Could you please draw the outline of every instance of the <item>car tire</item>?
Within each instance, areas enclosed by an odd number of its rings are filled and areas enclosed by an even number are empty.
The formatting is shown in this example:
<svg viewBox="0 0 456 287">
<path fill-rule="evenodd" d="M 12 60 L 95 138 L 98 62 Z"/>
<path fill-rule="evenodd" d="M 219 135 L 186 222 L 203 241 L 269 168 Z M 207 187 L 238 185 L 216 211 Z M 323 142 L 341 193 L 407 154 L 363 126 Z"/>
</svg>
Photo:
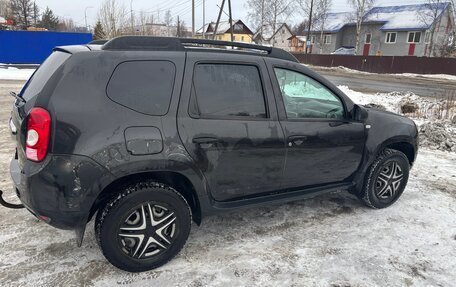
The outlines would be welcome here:
<svg viewBox="0 0 456 287">
<path fill-rule="evenodd" d="M 402 194 L 407 184 L 410 168 L 409 161 L 405 154 L 399 151 L 391 149 L 384 149 L 377 157 L 368 169 L 365 179 L 363 188 L 357 196 L 368 206 L 377 209 L 385 208 L 397 201 Z"/>
<path fill-rule="evenodd" d="M 150 270 L 163 265 L 176 256 L 185 244 L 191 230 L 191 210 L 185 198 L 172 187 L 157 182 L 149 181 L 135 184 L 124 189 L 115 195 L 98 214 L 95 223 L 95 231 L 97 240 L 104 255 L 109 262 L 120 269 L 131 272 L 140 272 Z"/>
</svg>

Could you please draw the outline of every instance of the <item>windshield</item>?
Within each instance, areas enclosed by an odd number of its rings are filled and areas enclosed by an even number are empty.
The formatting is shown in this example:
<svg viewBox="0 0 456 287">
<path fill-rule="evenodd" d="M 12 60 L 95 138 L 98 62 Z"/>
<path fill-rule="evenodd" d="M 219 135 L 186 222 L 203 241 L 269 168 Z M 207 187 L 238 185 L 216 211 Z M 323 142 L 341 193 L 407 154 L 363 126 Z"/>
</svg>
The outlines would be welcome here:
<svg viewBox="0 0 456 287">
<path fill-rule="evenodd" d="M 27 82 L 19 94 L 27 101 L 38 94 L 43 88 L 46 83 L 55 72 L 71 55 L 67 53 L 56 51 L 51 54 L 40 66 L 34 73 Z"/>
</svg>

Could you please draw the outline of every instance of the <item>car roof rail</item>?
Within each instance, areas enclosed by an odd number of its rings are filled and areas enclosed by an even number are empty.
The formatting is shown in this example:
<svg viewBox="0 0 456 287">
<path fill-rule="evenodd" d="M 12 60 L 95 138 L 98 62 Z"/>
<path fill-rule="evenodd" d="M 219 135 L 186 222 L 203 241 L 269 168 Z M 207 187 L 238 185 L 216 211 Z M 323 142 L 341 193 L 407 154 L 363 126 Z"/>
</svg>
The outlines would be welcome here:
<svg viewBox="0 0 456 287">
<path fill-rule="evenodd" d="M 103 39 L 99 39 L 97 40 L 92 40 L 92 41 L 87 44 L 89 45 L 103 45 L 109 41 L 110 40 Z"/>
<path fill-rule="evenodd" d="M 141 36 L 120 36 L 109 41 L 103 45 L 102 50 L 122 50 L 151 51 L 186 51 L 186 48 L 198 48 L 204 46 L 227 47 L 240 48 L 245 49 L 251 52 L 258 51 L 264 55 L 269 57 L 281 59 L 295 62 L 299 62 L 292 54 L 284 50 L 272 47 L 246 43 L 225 41 L 202 39 L 187 38 L 165 37 Z M 222 49 L 220 51 L 226 52 L 228 53 L 236 50 Z"/>
</svg>

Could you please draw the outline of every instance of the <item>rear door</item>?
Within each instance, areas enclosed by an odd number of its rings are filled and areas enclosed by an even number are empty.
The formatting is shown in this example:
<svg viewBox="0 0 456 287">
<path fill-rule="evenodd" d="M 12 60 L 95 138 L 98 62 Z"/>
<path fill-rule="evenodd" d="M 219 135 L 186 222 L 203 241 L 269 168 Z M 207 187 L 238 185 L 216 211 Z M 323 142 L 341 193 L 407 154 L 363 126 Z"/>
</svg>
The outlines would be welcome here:
<svg viewBox="0 0 456 287">
<path fill-rule="evenodd" d="M 271 85 L 265 64 L 261 57 L 243 55 L 214 53 L 188 52 L 184 83 L 179 108 L 178 127 L 180 136 L 187 150 L 207 180 L 213 198 L 218 201 L 225 201 L 236 198 L 252 196 L 277 190 L 280 186 L 285 157 L 285 138 L 279 123 Z"/>
<path fill-rule="evenodd" d="M 287 146 L 287 154 L 282 187 L 286 189 L 309 187 L 349 181 L 350 177 L 356 172 L 361 162 L 365 139 L 365 129 L 362 123 L 353 121 L 348 118 L 348 111 L 343 99 L 328 87 L 311 77 L 301 65 L 289 64 L 282 61 L 270 59 L 268 63 L 269 72 L 273 80 L 274 90 L 278 104 L 280 122 L 285 134 Z"/>
</svg>

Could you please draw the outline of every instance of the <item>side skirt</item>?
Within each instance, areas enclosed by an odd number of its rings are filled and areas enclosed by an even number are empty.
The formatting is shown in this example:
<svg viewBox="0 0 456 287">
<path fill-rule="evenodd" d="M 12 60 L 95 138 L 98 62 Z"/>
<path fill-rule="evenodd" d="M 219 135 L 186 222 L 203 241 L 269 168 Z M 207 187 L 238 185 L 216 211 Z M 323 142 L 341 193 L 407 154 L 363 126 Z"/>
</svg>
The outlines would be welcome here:
<svg viewBox="0 0 456 287">
<path fill-rule="evenodd" d="M 318 195 L 330 192 L 341 190 L 348 190 L 354 187 L 356 185 L 353 183 L 337 183 L 339 184 L 324 185 L 326 186 L 308 188 L 300 190 L 290 191 L 284 191 L 279 193 L 269 194 L 257 197 L 249 198 L 243 198 L 235 200 L 224 202 L 213 201 L 212 206 L 215 212 L 220 211 L 231 209 L 271 204 L 276 203 L 281 203 L 303 199 L 314 197 Z"/>
</svg>

